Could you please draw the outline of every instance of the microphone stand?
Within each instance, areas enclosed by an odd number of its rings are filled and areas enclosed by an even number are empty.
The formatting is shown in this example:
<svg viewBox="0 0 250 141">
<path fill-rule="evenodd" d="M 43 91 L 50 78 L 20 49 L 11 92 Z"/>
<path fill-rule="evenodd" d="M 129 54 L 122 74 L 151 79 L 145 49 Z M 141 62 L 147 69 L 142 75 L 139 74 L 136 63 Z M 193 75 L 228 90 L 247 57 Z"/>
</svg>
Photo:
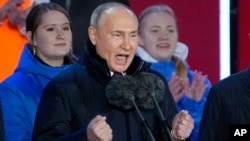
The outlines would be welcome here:
<svg viewBox="0 0 250 141">
<path fill-rule="evenodd" d="M 155 141 L 155 139 L 149 127 L 149 126 L 144 118 L 141 113 L 137 105 L 134 100 L 133 98 L 132 101 L 132 102 L 134 106 L 135 107 L 137 112 L 138 112 L 139 116 L 143 123 L 143 124 L 147 131 L 151 140 L 151 141 Z"/>
<path fill-rule="evenodd" d="M 155 97 L 155 96 L 152 95 L 152 98 L 155 104 L 160 115 L 161 119 L 163 122 L 164 127 L 168 134 L 170 141 L 174 141 L 174 140 L 171 135 L 171 132 L 169 128 L 167 120 L 165 119 L 163 114 Z"/>
</svg>

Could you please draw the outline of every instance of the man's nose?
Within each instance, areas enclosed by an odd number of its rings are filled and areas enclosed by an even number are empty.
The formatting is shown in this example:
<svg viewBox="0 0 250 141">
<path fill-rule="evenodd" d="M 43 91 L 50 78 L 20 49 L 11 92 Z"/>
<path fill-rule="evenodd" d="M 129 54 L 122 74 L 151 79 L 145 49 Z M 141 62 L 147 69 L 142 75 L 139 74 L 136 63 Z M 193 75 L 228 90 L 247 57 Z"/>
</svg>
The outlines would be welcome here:
<svg viewBox="0 0 250 141">
<path fill-rule="evenodd" d="M 129 37 L 124 37 L 122 47 L 123 49 L 128 50 L 130 49 L 130 42 Z"/>
</svg>

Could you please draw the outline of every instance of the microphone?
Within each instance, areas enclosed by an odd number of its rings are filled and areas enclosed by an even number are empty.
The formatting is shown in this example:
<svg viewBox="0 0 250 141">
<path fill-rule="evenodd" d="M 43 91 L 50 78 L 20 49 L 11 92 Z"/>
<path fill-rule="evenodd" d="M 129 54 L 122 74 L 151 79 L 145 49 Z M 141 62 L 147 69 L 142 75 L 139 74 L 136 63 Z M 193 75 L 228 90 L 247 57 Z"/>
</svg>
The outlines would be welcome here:
<svg viewBox="0 0 250 141">
<path fill-rule="evenodd" d="M 112 78 L 109 83 L 106 87 L 106 96 L 110 104 L 118 107 L 123 109 L 124 110 L 128 110 L 132 108 L 133 107 L 135 107 L 136 110 L 149 136 L 148 138 L 148 136 L 145 138 L 152 140 L 150 141 L 155 141 L 155 139 L 153 135 L 147 122 L 142 115 L 135 101 L 135 99 L 134 94 L 136 93 L 138 84 L 137 85 L 137 81 L 131 76 L 127 75 L 123 76 L 117 76 Z"/>
<path fill-rule="evenodd" d="M 164 116 L 162 112 L 158 103 L 162 101 L 163 101 L 164 96 L 165 92 L 165 84 L 163 80 L 162 80 L 156 75 L 152 73 L 141 72 L 138 76 L 135 77 L 139 80 L 138 85 L 139 83 L 137 97 L 139 97 L 138 101 L 138 105 L 147 109 L 151 109 L 155 107 L 156 105 L 156 108 L 158 111 L 163 124 L 165 131 L 163 132 L 167 132 L 168 136 L 171 141 L 173 141 L 170 130 L 170 127 L 167 120 Z"/>
<path fill-rule="evenodd" d="M 136 97 L 138 98 L 138 102 L 137 100 L 138 105 L 147 109 L 153 109 L 155 106 L 155 102 L 153 98 L 152 100 L 152 92 L 154 92 L 154 96 L 153 97 L 159 102 L 163 101 L 163 97 L 165 93 L 165 84 L 157 75 L 150 73 L 144 72 L 142 72 L 138 75 L 134 77 L 137 79 L 139 86 L 138 84 L 138 89 Z"/>
<path fill-rule="evenodd" d="M 134 81 L 133 77 L 128 75 L 124 75 L 126 76 L 116 76 L 111 79 L 109 83 L 106 87 L 106 97 L 111 105 L 114 105 L 124 110 L 128 110 L 132 108 L 133 106 L 132 100 L 130 99 L 134 98 L 134 92 L 135 94 L 137 84 L 136 81 Z"/>
<path fill-rule="evenodd" d="M 137 105 L 134 100 L 134 96 L 132 100 L 131 100 L 140 118 L 142 122 L 144 127 L 145 127 L 147 132 L 148 132 L 149 136 L 148 138 L 147 136 L 145 140 L 151 139 L 149 140 L 154 141 L 155 141 L 155 139 L 151 131 L 147 121 L 145 120 L 140 111 Z"/>
</svg>

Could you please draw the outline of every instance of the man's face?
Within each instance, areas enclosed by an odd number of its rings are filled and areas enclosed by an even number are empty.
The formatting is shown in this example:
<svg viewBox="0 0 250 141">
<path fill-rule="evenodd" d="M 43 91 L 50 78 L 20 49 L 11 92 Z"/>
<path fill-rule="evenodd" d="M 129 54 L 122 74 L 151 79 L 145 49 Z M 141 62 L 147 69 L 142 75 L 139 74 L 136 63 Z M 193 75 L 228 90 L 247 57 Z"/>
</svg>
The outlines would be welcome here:
<svg viewBox="0 0 250 141">
<path fill-rule="evenodd" d="M 114 9 L 110 9 L 105 12 L 102 16 L 100 22 L 96 28 L 90 27 L 89 30 L 90 38 L 93 44 L 96 45 L 96 50 L 97 54 L 101 56 L 104 60 L 105 59 L 110 70 L 116 72 L 124 72 L 128 68 L 132 61 L 134 57 L 136 50 L 138 46 L 138 23 L 136 17 L 135 17 L 128 11 L 124 9 L 120 8 L 116 8 Z"/>
</svg>

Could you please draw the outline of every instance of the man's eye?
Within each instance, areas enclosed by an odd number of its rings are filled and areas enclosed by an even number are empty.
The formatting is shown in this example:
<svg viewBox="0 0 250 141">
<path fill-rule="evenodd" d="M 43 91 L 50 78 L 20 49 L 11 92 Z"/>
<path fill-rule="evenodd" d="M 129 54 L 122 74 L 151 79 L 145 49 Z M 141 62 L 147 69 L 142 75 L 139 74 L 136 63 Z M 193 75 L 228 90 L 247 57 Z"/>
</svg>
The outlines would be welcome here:
<svg viewBox="0 0 250 141">
<path fill-rule="evenodd" d="M 119 34 L 113 34 L 113 36 L 118 37 L 122 36 Z"/>
<path fill-rule="evenodd" d="M 137 37 L 137 34 L 131 34 L 131 37 Z"/>
</svg>

